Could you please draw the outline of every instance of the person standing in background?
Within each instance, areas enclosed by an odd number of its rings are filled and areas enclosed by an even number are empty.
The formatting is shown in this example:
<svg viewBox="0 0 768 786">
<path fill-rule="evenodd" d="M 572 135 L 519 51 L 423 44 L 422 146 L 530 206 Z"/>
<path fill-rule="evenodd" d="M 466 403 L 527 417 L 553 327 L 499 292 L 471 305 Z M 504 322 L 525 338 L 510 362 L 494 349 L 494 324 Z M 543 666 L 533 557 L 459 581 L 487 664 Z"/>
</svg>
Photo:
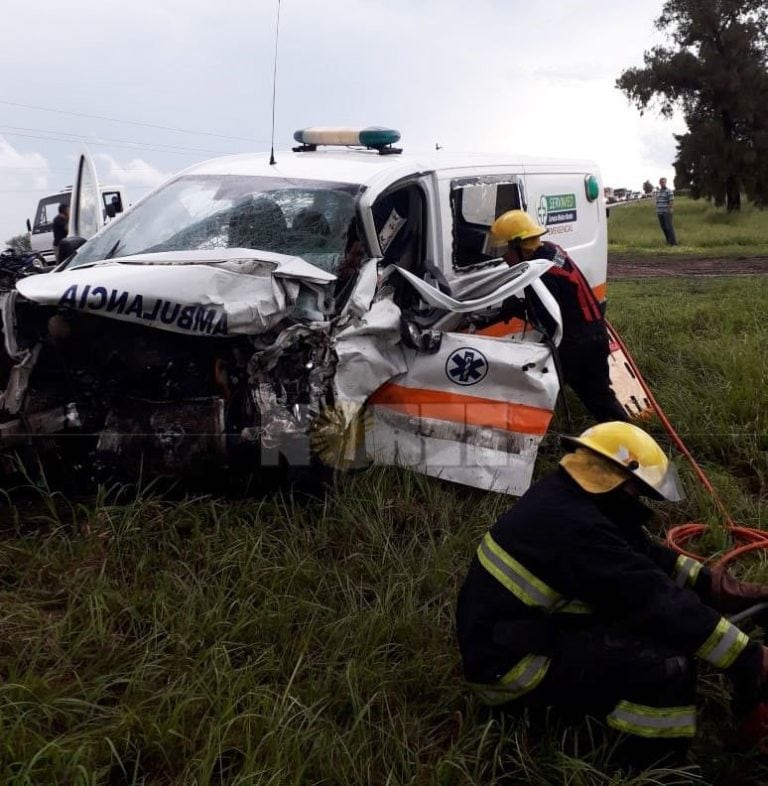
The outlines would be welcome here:
<svg viewBox="0 0 768 786">
<path fill-rule="evenodd" d="M 673 246 L 677 245 L 677 241 L 673 224 L 673 212 L 674 194 L 667 186 L 667 179 L 662 177 L 659 182 L 659 189 L 656 196 L 656 211 L 658 219 L 668 245 Z"/>
<path fill-rule="evenodd" d="M 54 218 L 52 223 L 53 229 L 53 242 L 52 244 L 57 264 L 62 261 L 60 257 L 60 241 L 64 239 L 68 234 L 69 207 L 66 203 L 59 204 L 58 213 Z"/>
</svg>

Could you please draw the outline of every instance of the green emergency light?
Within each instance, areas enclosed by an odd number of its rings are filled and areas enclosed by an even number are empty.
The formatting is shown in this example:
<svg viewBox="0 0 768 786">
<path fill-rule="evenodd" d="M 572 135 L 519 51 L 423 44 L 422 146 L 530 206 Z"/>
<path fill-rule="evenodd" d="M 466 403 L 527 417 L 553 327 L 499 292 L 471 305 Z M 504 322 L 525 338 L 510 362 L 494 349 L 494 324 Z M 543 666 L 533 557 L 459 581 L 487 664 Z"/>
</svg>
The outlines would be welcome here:
<svg viewBox="0 0 768 786">
<path fill-rule="evenodd" d="M 588 202 L 594 202 L 599 196 L 599 183 L 597 177 L 592 174 L 585 176 L 585 191 Z"/>
</svg>

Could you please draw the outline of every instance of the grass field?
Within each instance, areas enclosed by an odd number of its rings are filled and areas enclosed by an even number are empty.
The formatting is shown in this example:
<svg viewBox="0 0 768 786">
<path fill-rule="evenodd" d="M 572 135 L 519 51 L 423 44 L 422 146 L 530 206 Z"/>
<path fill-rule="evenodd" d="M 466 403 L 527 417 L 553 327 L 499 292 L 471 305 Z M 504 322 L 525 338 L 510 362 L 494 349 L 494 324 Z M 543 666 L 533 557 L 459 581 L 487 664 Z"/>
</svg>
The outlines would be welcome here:
<svg viewBox="0 0 768 786">
<path fill-rule="evenodd" d="M 680 197 L 675 200 L 674 223 L 679 246 L 667 246 L 655 212 L 654 199 L 649 199 L 611 206 L 608 225 L 609 254 L 612 260 L 639 259 L 651 256 L 677 258 L 704 257 L 720 258 L 751 257 L 768 257 L 768 211 L 759 210 L 748 204 L 744 204 L 741 211 L 729 214 L 724 208 L 716 208 L 706 201 Z"/>
<path fill-rule="evenodd" d="M 606 749 L 589 742 L 588 727 L 530 735 L 521 723 L 488 721 L 462 688 L 452 617 L 458 587 L 482 532 L 512 500 L 393 470 L 374 470 L 340 479 L 336 492 L 323 502 L 297 504 L 281 498 L 235 502 L 203 498 L 168 503 L 147 493 L 124 496 L 115 488 L 86 503 L 64 500 L 38 483 L 5 504 L 0 566 L 0 781 L 3 786 L 216 786 L 332 784 L 425 786 L 691 783 L 687 774 L 655 770 L 630 778 L 606 772 Z M 768 514 L 767 405 L 768 279 L 726 279 L 621 282 L 609 285 L 609 316 L 633 352 L 659 400 L 717 486 L 739 523 L 765 527 Z M 707 783 L 755 783 L 768 780 L 768 771 L 748 755 L 726 755 L 722 748 L 730 727 L 726 694 L 718 674 L 702 675 L 701 730 L 696 749 Z M 660 527 L 692 520 L 711 522 L 715 528 L 701 547 L 714 550 L 725 542 L 713 505 L 684 470 L 689 499 L 678 506 L 659 506 Z M 768 567 L 755 556 L 741 566 L 750 577 L 768 579 Z M 543 449 L 540 472 L 555 464 L 558 449 L 551 438 Z M 573 399 L 576 431 L 587 423 Z"/>
</svg>

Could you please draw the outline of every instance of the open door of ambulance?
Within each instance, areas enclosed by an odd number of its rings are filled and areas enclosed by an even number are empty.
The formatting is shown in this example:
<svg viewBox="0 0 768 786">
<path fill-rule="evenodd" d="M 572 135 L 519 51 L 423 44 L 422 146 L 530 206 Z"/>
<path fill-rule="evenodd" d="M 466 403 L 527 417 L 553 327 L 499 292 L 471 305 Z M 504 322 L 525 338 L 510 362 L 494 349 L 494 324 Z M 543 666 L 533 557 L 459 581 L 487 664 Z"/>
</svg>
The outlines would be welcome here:
<svg viewBox="0 0 768 786">
<path fill-rule="evenodd" d="M 97 174 L 93 160 L 88 151 L 84 150 L 78 160 L 70 207 L 70 235 L 77 236 L 88 239 L 97 233 L 104 225 L 105 220 Z"/>
<path fill-rule="evenodd" d="M 407 371 L 384 384 L 368 398 L 373 423 L 366 429 L 368 454 L 377 463 L 409 466 L 423 473 L 483 489 L 519 495 L 529 487 L 540 442 L 548 430 L 560 388 L 550 344 L 528 338 L 529 334 L 496 337 L 448 330 L 442 333 L 436 352 L 404 348 Z M 430 304 L 445 309 L 445 313 L 470 312 L 477 305 L 499 306 L 506 298 L 530 286 L 558 323 L 557 342 L 562 334 L 559 307 L 538 278 L 551 264 L 537 261 L 510 268 L 504 264 L 478 273 L 472 284 L 474 298 L 456 299 L 407 273 L 401 273 Z"/>
</svg>

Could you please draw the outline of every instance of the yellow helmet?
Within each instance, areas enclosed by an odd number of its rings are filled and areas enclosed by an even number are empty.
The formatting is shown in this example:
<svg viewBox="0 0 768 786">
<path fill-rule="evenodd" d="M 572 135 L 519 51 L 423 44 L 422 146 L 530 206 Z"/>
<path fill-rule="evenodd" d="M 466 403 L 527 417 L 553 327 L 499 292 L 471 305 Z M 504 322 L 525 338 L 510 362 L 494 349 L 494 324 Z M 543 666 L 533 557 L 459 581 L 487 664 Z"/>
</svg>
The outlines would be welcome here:
<svg viewBox="0 0 768 786">
<path fill-rule="evenodd" d="M 504 213 L 496 219 L 490 229 L 490 235 L 493 245 L 498 246 L 517 241 L 524 241 L 528 239 L 540 237 L 549 230 L 539 225 L 524 210 L 511 210 Z"/>
<path fill-rule="evenodd" d="M 675 502 L 681 500 L 684 496 L 676 470 L 656 441 L 647 433 L 633 424 L 622 422 L 605 422 L 589 428 L 577 437 L 562 436 L 565 447 L 572 446 L 577 450 L 562 459 L 561 465 L 582 488 L 591 493 L 602 493 L 612 490 L 630 478 L 636 481 L 642 493 L 655 499 L 664 499 Z"/>
</svg>

